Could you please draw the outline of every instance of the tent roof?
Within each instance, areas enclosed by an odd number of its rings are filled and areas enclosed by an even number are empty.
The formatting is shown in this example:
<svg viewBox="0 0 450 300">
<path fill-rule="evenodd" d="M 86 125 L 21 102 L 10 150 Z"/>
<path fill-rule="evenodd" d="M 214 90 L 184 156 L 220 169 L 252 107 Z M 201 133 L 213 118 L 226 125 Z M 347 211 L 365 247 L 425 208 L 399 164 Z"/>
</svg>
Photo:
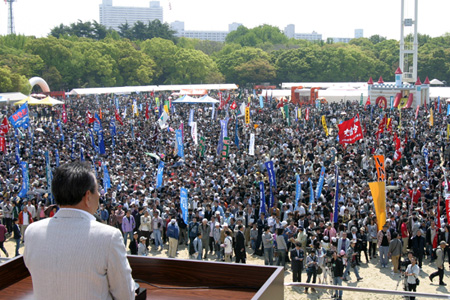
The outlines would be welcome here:
<svg viewBox="0 0 450 300">
<path fill-rule="evenodd" d="M 198 99 L 196 98 L 194 98 L 188 95 L 185 95 L 181 97 L 174 101 L 171 102 L 173 103 L 198 103 Z"/>
<path fill-rule="evenodd" d="M 135 86 L 113 87 L 89 88 L 77 88 L 70 91 L 67 95 L 76 95 L 109 94 L 113 93 L 116 94 L 129 94 L 137 92 L 167 91 L 186 90 L 230 90 L 238 88 L 236 84 L 194 84 L 190 85 L 163 85 L 155 86 L 157 85 L 143 86 Z"/>
<path fill-rule="evenodd" d="M 38 105 L 40 101 L 40 100 L 37 99 L 33 97 L 29 96 L 27 97 L 26 98 L 21 100 L 14 103 L 14 105 L 21 105 L 25 103 L 26 102 L 28 102 L 28 105 Z"/>
<path fill-rule="evenodd" d="M 57 105 L 64 104 L 64 102 L 53 98 L 49 96 L 41 100 L 38 100 L 39 103 L 37 104 L 44 105 L 50 105 L 52 106 Z"/>
<path fill-rule="evenodd" d="M 27 97 L 27 96 L 19 92 L 14 92 L 16 93 L 0 93 L 0 102 L 13 101 L 18 101 L 23 99 Z"/>
<path fill-rule="evenodd" d="M 433 85 L 443 85 L 443 82 L 437 79 L 434 79 L 430 81 L 430 84 Z"/>
</svg>

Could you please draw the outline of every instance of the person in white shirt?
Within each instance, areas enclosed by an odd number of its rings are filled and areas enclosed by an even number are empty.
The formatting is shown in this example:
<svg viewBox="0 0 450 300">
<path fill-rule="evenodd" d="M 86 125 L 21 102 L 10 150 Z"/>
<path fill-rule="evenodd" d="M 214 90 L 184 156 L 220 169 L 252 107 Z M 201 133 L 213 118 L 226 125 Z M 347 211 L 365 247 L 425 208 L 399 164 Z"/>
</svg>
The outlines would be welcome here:
<svg viewBox="0 0 450 300">
<path fill-rule="evenodd" d="M 416 292 L 417 283 L 416 280 L 419 276 L 420 269 L 416 263 L 416 259 L 417 258 L 414 257 L 410 258 L 411 264 L 409 264 L 405 272 L 405 276 L 407 277 L 407 283 L 408 291 L 412 291 Z M 410 297 L 410 299 L 414 300 L 416 298 L 414 297 Z"/>
</svg>

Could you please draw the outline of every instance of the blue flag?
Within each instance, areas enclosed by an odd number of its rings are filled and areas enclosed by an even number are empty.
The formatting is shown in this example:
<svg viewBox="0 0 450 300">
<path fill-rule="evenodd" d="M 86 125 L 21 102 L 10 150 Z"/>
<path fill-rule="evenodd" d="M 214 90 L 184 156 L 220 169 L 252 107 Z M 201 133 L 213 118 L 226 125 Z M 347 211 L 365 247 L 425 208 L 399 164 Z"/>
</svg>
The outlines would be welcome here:
<svg viewBox="0 0 450 300">
<path fill-rule="evenodd" d="M 228 121 L 229 119 L 228 118 L 224 120 L 220 120 L 221 130 L 222 134 L 222 138 L 228 137 L 227 126 L 228 128 Z"/>
<path fill-rule="evenodd" d="M 438 103 L 437 107 L 439 111 L 440 109 L 441 105 L 440 107 L 441 103 L 440 96 L 438 96 Z"/>
<path fill-rule="evenodd" d="M 105 164 L 103 164 L 103 180 L 105 192 L 109 189 L 107 188 L 111 188 L 111 183 L 109 173 Z"/>
<path fill-rule="evenodd" d="M 188 124 L 190 126 L 192 126 L 191 123 L 194 122 L 194 109 L 191 109 L 190 112 Z"/>
<path fill-rule="evenodd" d="M 324 183 L 325 172 L 325 168 L 323 165 L 321 168 L 319 180 L 318 184 L 316 188 L 315 198 L 318 199 L 320 197 Z"/>
<path fill-rule="evenodd" d="M 76 139 L 77 133 L 75 133 L 72 140 L 71 153 L 71 159 L 74 160 L 75 158 L 74 152 L 75 150 Z"/>
<path fill-rule="evenodd" d="M 63 129 L 62 125 L 61 120 L 58 119 L 57 122 L 57 126 L 59 127 L 61 136 L 61 141 L 64 142 L 64 136 Z"/>
<path fill-rule="evenodd" d="M 99 150 L 95 143 L 95 139 L 92 131 L 90 128 L 88 129 L 91 139 L 92 146 L 95 151 L 98 152 Z"/>
<path fill-rule="evenodd" d="M 238 129 L 238 120 L 236 117 L 235 133 L 235 144 L 237 148 L 238 150 L 239 148 L 239 144 Z"/>
<path fill-rule="evenodd" d="M 273 161 L 269 161 L 265 163 L 266 168 L 268 172 L 269 177 L 269 181 L 270 185 L 271 185 L 275 188 L 277 187 L 276 182 L 276 175 L 274 171 L 274 166 Z"/>
<path fill-rule="evenodd" d="M 52 183 L 52 170 L 50 164 L 49 152 L 47 151 L 45 151 L 45 155 L 46 171 L 46 175 L 47 185 L 48 189 L 47 190 L 50 195 L 52 191 L 52 189 L 51 191 Z"/>
<path fill-rule="evenodd" d="M 16 161 L 19 166 L 21 162 L 20 151 L 19 139 L 16 137 L 15 154 Z"/>
<path fill-rule="evenodd" d="M 26 162 L 21 162 L 20 164 L 22 171 L 22 187 L 18 195 L 20 198 L 24 198 L 28 195 L 27 194 L 29 187 L 29 182 L 28 167 L 28 163 Z"/>
<path fill-rule="evenodd" d="M 302 190 L 301 189 L 301 182 L 300 177 L 297 173 L 296 176 L 296 186 L 295 203 L 295 208 L 299 207 L 298 206 L 298 203 L 301 197 Z"/>
<path fill-rule="evenodd" d="M 113 116 L 110 121 L 110 130 L 112 145 L 113 150 L 115 147 L 115 142 L 116 130 L 115 119 Z"/>
<path fill-rule="evenodd" d="M 269 198 L 270 202 L 269 204 L 270 206 L 269 205 L 270 208 L 274 207 L 274 197 L 273 192 L 272 185 L 269 184 L 270 194 L 270 200 Z"/>
<path fill-rule="evenodd" d="M 82 147 L 80 147 L 80 159 L 81 161 L 85 161 L 84 156 L 84 151 Z"/>
<path fill-rule="evenodd" d="M 180 191 L 180 205 L 182 213 L 182 216 L 185 224 L 188 224 L 188 192 L 186 188 L 181 188 Z"/>
<path fill-rule="evenodd" d="M 312 205 L 314 202 L 314 192 L 311 179 L 309 177 L 308 180 L 310 188 L 310 193 L 309 206 L 309 210 L 312 210 Z"/>
<path fill-rule="evenodd" d="M 221 155 L 223 148 L 223 131 L 221 130 L 218 143 L 217 150 L 217 155 Z"/>
<path fill-rule="evenodd" d="M 425 161 L 426 169 L 426 174 L 427 178 L 429 177 L 429 173 L 428 170 L 429 166 L 429 162 L 428 157 L 429 153 L 427 148 L 424 148 L 423 153 Z"/>
<path fill-rule="evenodd" d="M 103 133 L 103 129 L 101 124 L 100 119 L 97 113 L 95 113 L 94 131 L 98 132 L 97 133 L 98 141 L 98 151 L 100 155 L 105 154 L 106 154 L 104 139 Z M 96 131 L 96 126 L 98 127 L 97 129 Z"/>
<path fill-rule="evenodd" d="M 34 136 L 34 131 L 31 136 L 30 152 L 30 155 L 33 156 L 33 150 Z"/>
<path fill-rule="evenodd" d="M 212 104 L 212 110 L 211 119 L 214 120 L 215 118 L 215 104 Z"/>
<path fill-rule="evenodd" d="M 8 118 L 11 124 L 14 128 L 20 128 L 18 127 L 28 128 L 30 120 L 29 121 L 28 106 L 28 102 L 25 102 L 25 103 L 21 105 L 19 109 L 12 115 Z"/>
<path fill-rule="evenodd" d="M 333 221 L 336 225 L 338 222 L 338 218 L 339 208 L 338 204 L 339 198 L 339 178 L 338 171 L 338 167 L 336 164 L 335 169 L 335 185 L 336 189 L 335 193 L 335 197 L 334 212 Z"/>
<path fill-rule="evenodd" d="M 261 180 L 259 184 L 260 188 L 260 213 L 266 213 L 266 204 L 265 199 L 264 184 Z"/>
<path fill-rule="evenodd" d="M 157 189 L 161 187 L 163 182 L 163 176 L 164 166 L 164 162 L 162 161 L 160 161 L 157 171 L 157 180 L 156 187 Z"/>
<path fill-rule="evenodd" d="M 176 131 L 175 129 L 176 139 L 177 147 L 178 151 L 177 155 L 182 158 L 184 157 L 184 147 L 183 142 L 182 133 L 181 129 L 177 129 Z"/>
<path fill-rule="evenodd" d="M 263 96 L 261 95 L 259 96 L 260 108 L 263 108 L 264 106 Z"/>
<path fill-rule="evenodd" d="M 450 102 L 447 106 L 447 116 L 450 115 Z"/>
<path fill-rule="evenodd" d="M 57 150 L 56 148 L 55 153 L 56 167 L 59 167 L 60 163 L 60 158 L 58 148 Z"/>
</svg>

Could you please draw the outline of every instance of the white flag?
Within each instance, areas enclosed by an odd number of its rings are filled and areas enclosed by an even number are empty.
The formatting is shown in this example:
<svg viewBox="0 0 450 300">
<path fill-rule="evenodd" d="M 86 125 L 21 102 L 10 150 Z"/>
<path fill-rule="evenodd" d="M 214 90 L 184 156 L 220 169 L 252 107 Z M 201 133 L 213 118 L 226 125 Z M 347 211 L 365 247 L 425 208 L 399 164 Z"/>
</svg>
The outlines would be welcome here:
<svg viewBox="0 0 450 300">
<path fill-rule="evenodd" d="M 251 133 L 250 137 L 249 154 L 250 155 L 254 156 L 255 148 L 255 134 L 253 133 Z"/>
<path fill-rule="evenodd" d="M 237 117 L 241 117 L 245 116 L 245 111 L 246 107 L 245 103 L 242 103 L 240 107 L 240 115 Z"/>
<path fill-rule="evenodd" d="M 191 135 L 193 140 L 196 146 L 197 144 L 198 146 L 198 142 L 197 127 L 197 122 L 191 122 Z"/>
<path fill-rule="evenodd" d="M 161 116 L 158 121 L 159 125 L 161 129 L 167 128 L 168 125 L 166 123 L 169 118 L 168 114 L 164 111 L 163 112 Z"/>
</svg>

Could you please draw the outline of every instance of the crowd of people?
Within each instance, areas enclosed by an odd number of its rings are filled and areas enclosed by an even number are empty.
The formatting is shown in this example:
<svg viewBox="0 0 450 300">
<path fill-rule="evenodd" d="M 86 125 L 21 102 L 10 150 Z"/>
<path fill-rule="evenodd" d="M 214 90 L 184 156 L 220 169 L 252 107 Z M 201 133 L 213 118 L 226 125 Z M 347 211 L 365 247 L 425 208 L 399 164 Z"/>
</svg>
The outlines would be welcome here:
<svg viewBox="0 0 450 300">
<path fill-rule="evenodd" d="M 448 187 L 446 176 L 450 156 L 446 114 L 433 102 L 421 106 L 416 117 L 416 110 L 383 109 L 373 105 L 362 106 L 356 101 L 302 105 L 287 104 L 287 110 L 270 97 L 264 97 L 262 108 L 258 99 L 247 100 L 248 96 L 243 92 L 231 92 L 224 106 L 171 104 L 169 94 L 138 94 L 129 96 L 105 95 L 98 97 L 71 97 L 65 100 L 65 107 L 29 107 L 30 125 L 28 129 L 10 130 L 6 135 L 6 151 L 0 154 L 0 184 L 2 217 L 5 230 L 0 227 L 1 249 L 8 255 L 2 244 L 9 235 L 17 242 L 16 256 L 19 252 L 26 227 L 32 222 L 52 216 L 59 208 L 53 203 L 46 177 L 45 151 L 49 153 L 51 169 L 61 163 L 79 159 L 89 161 L 96 172 L 100 187 L 100 206 L 96 216 L 99 221 L 118 228 L 131 254 L 148 255 L 150 248 L 159 251 L 168 246 L 168 257 L 176 257 L 178 249 L 187 247 L 192 259 L 214 259 L 219 261 L 245 263 L 247 253 L 263 257 L 265 265 L 280 265 L 287 269 L 290 262 L 294 282 L 301 281 L 302 271 L 306 272 L 306 282 L 332 282 L 337 286 L 350 279 L 350 273 L 354 272 L 356 281 L 364 280 L 358 273 L 360 264 L 377 261 L 381 268 L 387 268 L 391 259 L 394 273 L 404 274 L 406 289 L 415 291 L 417 278 L 423 263 L 434 262 L 438 270 L 429 277 L 431 281 L 438 275 L 440 285 L 444 285 L 444 257 L 450 258 L 450 226 L 446 216 L 445 197 Z M 380 230 L 368 182 L 378 181 L 373 155 L 384 155 L 387 187 L 386 197 L 387 219 Z M 364 130 L 363 139 L 353 144 L 340 144 L 337 138 L 339 123 L 358 115 Z M 106 154 L 98 154 L 98 138 L 92 138 L 89 129 L 94 129 L 87 116 L 96 114 L 101 121 Z M 20 159 L 29 163 L 29 187 L 26 197 L 19 197 L 23 180 L 16 156 L 16 139 L 19 143 Z M 226 127 L 231 142 L 228 153 L 217 152 L 221 128 L 220 120 L 228 120 Z M 180 188 L 188 190 L 188 213 L 185 219 L 180 202 Z M 322 166 L 325 170 L 323 189 L 310 203 L 310 193 L 317 188 Z M 183 128 L 184 156 L 180 157 L 174 130 Z M 276 184 L 272 189 L 265 163 L 273 160 Z M 169 118 L 165 124 L 159 122 L 164 101 L 168 101 Z M 161 187 L 156 183 L 159 161 L 165 162 Z M 241 103 L 250 106 L 250 125 L 240 110 Z M 18 107 L 5 106 L 0 109 L 3 116 L 10 116 Z M 384 115 L 390 118 L 390 125 L 377 134 Z M 198 138 L 191 134 L 190 121 L 196 121 Z M 296 195 L 296 174 L 301 180 L 301 196 Z M 335 165 L 339 172 L 339 193 L 336 197 Z M 396 155 L 396 140 L 401 139 L 401 156 Z M 266 186 L 263 204 L 260 192 L 260 181 Z M 338 221 L 334 223 L 335 198 L 338 203 Z M 255 135 L 254 154 L 251 150 L 251 133 Z M 322 126 L 322 115 L 328 126 L 328 135 Z M 110 128 L 113 120 L 116 128 L 114 137 Z M 62 122 L 63 109 L 67 115 L 67 123 Z M 337 300 L 343 298 L 341 291 L 334 295 Z M 429 152 L 426 160 L 423 154 L 424 148 Z M 104 175 L 105 167 L 108 171 L 108 181 Z M 235 101 L 237 109 L 229 107 Z M 434 124 L 429 123 L 433 113 Z"/>
</svg>

